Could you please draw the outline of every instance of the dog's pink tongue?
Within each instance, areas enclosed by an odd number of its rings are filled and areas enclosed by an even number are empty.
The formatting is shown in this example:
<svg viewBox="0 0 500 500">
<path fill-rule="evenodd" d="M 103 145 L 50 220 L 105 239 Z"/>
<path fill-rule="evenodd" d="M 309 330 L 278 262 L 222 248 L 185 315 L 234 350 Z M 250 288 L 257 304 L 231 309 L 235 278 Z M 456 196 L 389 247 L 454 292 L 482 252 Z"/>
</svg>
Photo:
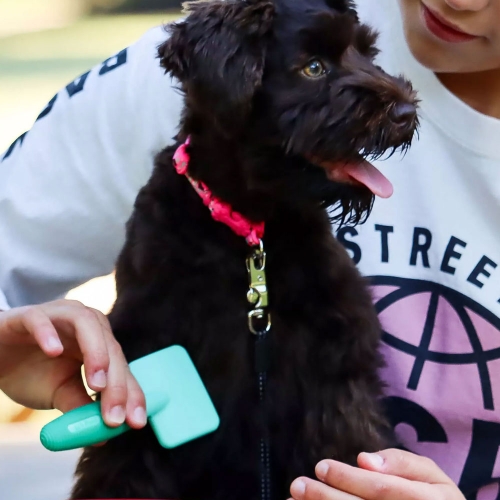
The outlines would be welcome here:
<svg viewBox="0 0 500 500">
<path fill-rule="evenodd" d="M 391 183 L 380 171 L 367 161 L 357 164 L 348 164 L 344 166 L 344 170 L 349 176 L 367 187 L 374 194 L 382 198 L 389 198 L 393 193 L 393 187 Z"/>
</svg>

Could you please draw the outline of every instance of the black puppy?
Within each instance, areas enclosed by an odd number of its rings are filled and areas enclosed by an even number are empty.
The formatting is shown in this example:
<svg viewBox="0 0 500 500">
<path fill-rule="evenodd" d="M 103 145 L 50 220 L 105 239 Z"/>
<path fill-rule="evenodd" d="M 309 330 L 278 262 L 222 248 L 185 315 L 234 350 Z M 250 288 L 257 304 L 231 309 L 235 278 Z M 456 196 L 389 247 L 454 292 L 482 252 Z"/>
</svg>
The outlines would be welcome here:
<svg viewBox="0 0 500 500">
<path fill-rule="evenodd" d="M 117 301 L 109 319 L 129 361 L 173 344 L 183 345 L 192 357 L 221 417 L 221 426 L 215 433 L 173 450 L 162 449 L 150 429 L 126 433 L 101 447 L 84 450 L 72 498 L 159 498 L 189 500 L 265 500 L 287 498 L 290 482 L 299 475 L 313 476 L 316 462 L 329 457 L 355 465 L 358 452 L 382 449 L 389 430 L 378 404 L 382 391 L 377 372 L 382 363 L 378 354 L 379 326 L 366 286 L 344 249 L 333 237 L 327 207 L 337 207 L 334 218 L 357 222 L 369 211 L 380 178 L 370 168 L 353 166 L 362 158 L 409 145 L 417 125 L 415 96 L 408 82 L 390 77 L 373 65 L 375 34 L 359 22 L 350 0 L 221 0 L 191 3 L 188 19 L 170 27 L 170 39 L 158 49 L 163 67 L 180 81 L 185 95 L 185 108 L 177 144 L 159 154 L 152 178 L 139 194 L 134 213 L 128 225 L 128 239 L 117 265 Z M 267 258 L 224 224 L 215 220 L 187 178 L 173 168 L 174 151 L 190 137 L 188 175 L 253 223 L 265 223 L 264 241 Z M 252 265 L 265 268 L 270 301 L 249 322 L 248 279 L 246 260 L 253 250 Z M 265 335 L 268 319 L 272 329 Z"/>
</svg>

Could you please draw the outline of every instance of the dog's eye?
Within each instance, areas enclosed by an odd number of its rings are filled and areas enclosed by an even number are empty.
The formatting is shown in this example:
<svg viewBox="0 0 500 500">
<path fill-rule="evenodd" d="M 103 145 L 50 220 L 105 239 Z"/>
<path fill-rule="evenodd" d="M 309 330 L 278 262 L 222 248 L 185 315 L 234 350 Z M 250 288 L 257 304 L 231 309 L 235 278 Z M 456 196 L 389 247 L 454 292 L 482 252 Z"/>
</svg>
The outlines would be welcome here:
<svg viewBox="0 0 500 500">
<path fill-rule="evenodd" d="M 302 74 L 309 78 L 319 78 L 323 76 L 326 72 L 326 68 L 320 60 L 316 59 L 309 62 L 302 70 Z"/>
</svg>

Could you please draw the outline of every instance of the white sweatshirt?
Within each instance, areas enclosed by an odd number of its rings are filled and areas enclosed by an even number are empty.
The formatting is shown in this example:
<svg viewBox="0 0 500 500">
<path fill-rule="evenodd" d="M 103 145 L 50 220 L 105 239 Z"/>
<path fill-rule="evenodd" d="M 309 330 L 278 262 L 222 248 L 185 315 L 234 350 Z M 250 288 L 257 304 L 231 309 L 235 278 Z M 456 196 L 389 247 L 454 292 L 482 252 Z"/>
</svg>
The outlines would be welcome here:
<svg viewBox="0 0 500 500">
<path fill-rule="evenodd" d="M 362 227 L 342 229 L 338 235 L 364 274 L 373 277 L 374 297 L 384 329 L 384 351 L 388 366 L 382 373 L 388 385 L 389 408 L 401 440 L 408 449 L 431 457 L 462 487 L 469 500 L 491 500 L 498 498 L 495 478 L 500 477 L 500 295 L 500 141 L 500 121 L 479 114 L 450 94 L 430 71 L 417 64 L 406 47 L 396 0 L 358 0 L 360 17 L 382 31 L 380 64 L 390 73 L 403 73 L 412 80 L 422 99 L 420 137 L 403 160 L 397 156 L 378 165 L 393 182 L 396 194 L 389 200 L 378 200 L 369 221 Z M 149 179 L 155 154 L 173 141 L 183 101 L 159 67 L 155 48 L 166 36 L 158 27 L 134 44 L 62 89 L 40 116 L 33 128 L 0 158 L 0 291 L 0 309 L 52 300 L 89 279 L 111 272 L 125 237 L 124 225 L 130 215 L 137 192 Z"/>
</svg>

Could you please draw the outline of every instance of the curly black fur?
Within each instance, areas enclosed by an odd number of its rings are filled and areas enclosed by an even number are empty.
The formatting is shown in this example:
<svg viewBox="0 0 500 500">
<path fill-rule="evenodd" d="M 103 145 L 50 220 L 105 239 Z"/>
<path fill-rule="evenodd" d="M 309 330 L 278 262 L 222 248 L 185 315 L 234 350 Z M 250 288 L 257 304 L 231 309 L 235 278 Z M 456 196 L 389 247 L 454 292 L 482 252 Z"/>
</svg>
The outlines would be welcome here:
<svg viewBox="0 0 500 500">
<path fill-rule="evenodd" d="M 271 437 L 272 480 L 275 499 L 286 499 L 290 482 L 299 475 L 313 476 L 315 463 L 328 456 L 355 465 L 357 453 L 384 448 L 388 428 L 378 404 L 382 389 L 377 373 L 382 361 L 377 353 L 380 328 L 365 284 L 343 248 L 332 236 L 327 207 L 338 207 L 340 218 L 358 220 L 371 208 L 372 195 L 364 186 L 331 182 L 316 160 L 353 161 L 409 144 L 416 126 L 416 115 L 393 118 L 398 105 L 415 103 L 415 96 L 407 81 L 390 77 L 373 65 L 375 33 L 359 23 L 350 0 L 219 0 L 191 3 L 187 19 L 168 28 L 171 37 L 158 49 L 163 67 L 180 81 L 186 103 L 177 144 L 191 136 L 189 173 L 248 218 L 266 223 L 265 244 L 273 326 L 270 336 L 273 353 L 266 400 L 267 422 Z M 110 316 L 111 326 L 129 361 L 173 344 L 183 344 L 195 362 L 222 419 L 218 432 L 173 450 L 162 449 L 149 428 L 123 435 L 98 448 L 86 449 L 80 462 L 72 498 L 179 498 L 183 500 L 256 500 L 259 496 L 259 443 L 262 432 L 256 377 L 253 367 L 254 340 L 247 327 L 247 273 L 244 261 L 249 251 L 244 239 L 214 220 L 187 180 L 176 173 L 171 163 L 175 147 L 167 148 L 157 157 L 153 176 L 137 197 L 134 214 L 128 224 L 128 238 L 117 265 L 117 301 Z M 306 78 L 300 71 L 312 58 L 320 58 L 328 72 L 319 79 Z"/>
</svg>

